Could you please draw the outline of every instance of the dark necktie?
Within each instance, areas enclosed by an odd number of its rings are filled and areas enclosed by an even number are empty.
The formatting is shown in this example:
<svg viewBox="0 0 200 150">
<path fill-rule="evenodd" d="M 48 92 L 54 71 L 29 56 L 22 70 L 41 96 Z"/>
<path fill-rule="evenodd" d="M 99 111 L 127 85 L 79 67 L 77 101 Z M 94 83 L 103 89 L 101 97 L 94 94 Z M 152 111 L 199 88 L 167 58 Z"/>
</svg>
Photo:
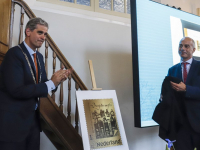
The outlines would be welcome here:
<svg viewBox="0 0 200 150">
<path fill-rule="evenodd" d="M 38 83 L 38 68 L 37 64 L 36 53 L 33 54 L 34 58 L 34 62 L 36 70 L 36 83 Z"/>
<path fill-rule="evenodd" d="M 183 66 L 183 79 L 184 83 L 186 83 L 187 75 L 187 70 L 186 65 L 190 63 L 184 62 L 182 62 Z"/>
</svg>

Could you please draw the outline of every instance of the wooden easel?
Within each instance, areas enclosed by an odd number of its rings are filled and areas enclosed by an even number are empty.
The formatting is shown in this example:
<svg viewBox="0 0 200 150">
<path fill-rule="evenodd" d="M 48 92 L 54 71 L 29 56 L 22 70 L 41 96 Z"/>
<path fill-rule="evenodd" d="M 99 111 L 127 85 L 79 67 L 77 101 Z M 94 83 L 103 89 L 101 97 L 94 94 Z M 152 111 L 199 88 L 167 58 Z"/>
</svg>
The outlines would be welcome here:
<svg viewBox="0 0 200 150">
<path fill-rule="evenodd" d="M 88 63 L 89 63 L 89 67 L 91 76 L 92 84 L 93 88 L 90 90 L 102 90 L 102 88 L 97 88 L 95 78 L 93 67 L 92 60 L 89 60 Z"/>
</svg>

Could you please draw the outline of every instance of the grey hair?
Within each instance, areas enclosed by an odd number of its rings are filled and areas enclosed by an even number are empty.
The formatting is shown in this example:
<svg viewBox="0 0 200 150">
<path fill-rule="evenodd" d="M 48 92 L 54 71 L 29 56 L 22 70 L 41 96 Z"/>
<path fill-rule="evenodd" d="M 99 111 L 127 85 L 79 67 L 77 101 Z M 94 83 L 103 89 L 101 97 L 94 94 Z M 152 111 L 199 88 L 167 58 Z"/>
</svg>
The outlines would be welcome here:
<svg viewBox="0 0 200 150">
<path fill-rule="evenodd" d="M 26 29 L 28 29 L 28 28 L 32 31 L 37 28 L 38 23 L 40 25 L 46 26 L 45 27 L 49 28 L 49 26 L 47 22 L 40 18 L 32 18 L 34 19 L 30 19 L 26 25 L 25 32 L 25 36 L 26 34 Z"/>
<path fill-rule="evenodd" d="M 180 42 L 186 38 L 189 38 L 193 43 L 193 48 L 196 48 L 195 42 L 192 38 L 188 37 L 183 37 Z"/>
</svg>

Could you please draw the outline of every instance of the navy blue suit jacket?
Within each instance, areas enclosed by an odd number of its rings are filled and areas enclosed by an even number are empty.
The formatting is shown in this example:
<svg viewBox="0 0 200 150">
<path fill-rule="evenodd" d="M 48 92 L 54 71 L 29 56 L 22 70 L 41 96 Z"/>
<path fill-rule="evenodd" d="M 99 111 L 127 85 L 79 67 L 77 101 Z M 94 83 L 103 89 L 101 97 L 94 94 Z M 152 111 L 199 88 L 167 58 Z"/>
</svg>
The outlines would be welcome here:
<svg viewBox="0 0 200 150">
<path fill-rule="evenodd" d="M 189 71 L 186 82 L 186 88 L 185 97 L 183 100 L 183 102 L 185 106 L 186 112 L 186 116 L 188 120 L 192 127 L 195 131 L 200 133 L 200 62 L 193 59 L 190 70 Z M 170 68 L 168 72 L 168 76 L 171 76 L 176 77 L 182 80 L 183 81 L 182 77 L 181 64 L 179 63 Z"/>
<path fill-rule="evenodd" d="M 24 55 L 18 46 L 15 46 L 8 51 L 1 65 L 0 70 L 0 141 L 6 141 L 19 142 L 25 139 L 29 132 L 31 126 L 34 119 L 35 107 L 38 101 L 38 97 L 46 97 L 48 93 L 47 87 L 45 83 L 47 79 L 43 60 L 43 56 L 37 51 L 37 56 L 40 62 L 41 70 L 38 66 L 39 76 L 41 72 L 41 83 L 35 84 L 31 73 L 30 68 Z M 28 58 L 35 76 L 35 69 L 33 61 L 28 51 L 22 42 L 20 45 L 21 47 L 28 57 Z"/>
</svg>

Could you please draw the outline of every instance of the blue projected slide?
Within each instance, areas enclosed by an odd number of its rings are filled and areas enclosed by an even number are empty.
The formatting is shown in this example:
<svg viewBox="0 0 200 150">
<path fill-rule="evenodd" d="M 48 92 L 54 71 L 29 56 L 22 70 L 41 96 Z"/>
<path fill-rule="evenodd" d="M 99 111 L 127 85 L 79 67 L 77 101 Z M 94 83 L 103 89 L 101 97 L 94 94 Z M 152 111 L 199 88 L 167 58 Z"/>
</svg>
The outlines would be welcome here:
<svg viewBox="0 0 200 150">
<path fill-rule="evenodd" d="M 132 3 L 132 9 L 136 8 L 136 13 L 134 14 L 134 10 L 132 10 L 132 15 L 137 15 L 136 17 L 132 16 L 132 33 L 133 55 L 133 61 L 134 95 L 135 123 L 137 127 L 145 127 L 150 126 L 157 125 L 152 119 L 153 112 L 156 106 L 159 102 L 161 87 L 163 80 L 167 74 L 169 68 L 175 64 L 180 62 L 180 58 L 178 54 L 178 47 L 180 39 L 186 35 L 184 32 L 184 28 L 191 29 L 196 31 L 200 31 L 200 17 L 167 6 L 148 0 L 136 0 L 136 4 Z M 136 21 L 136 26 L 134 26 L 134 21 Z M 139 51 L 135 52 L 136 48 Z M 136 28 L 137 30 L 136 35 L 135 32 Z M 137 21 L 135 18 L 137 17 Z"/>
</svg>

